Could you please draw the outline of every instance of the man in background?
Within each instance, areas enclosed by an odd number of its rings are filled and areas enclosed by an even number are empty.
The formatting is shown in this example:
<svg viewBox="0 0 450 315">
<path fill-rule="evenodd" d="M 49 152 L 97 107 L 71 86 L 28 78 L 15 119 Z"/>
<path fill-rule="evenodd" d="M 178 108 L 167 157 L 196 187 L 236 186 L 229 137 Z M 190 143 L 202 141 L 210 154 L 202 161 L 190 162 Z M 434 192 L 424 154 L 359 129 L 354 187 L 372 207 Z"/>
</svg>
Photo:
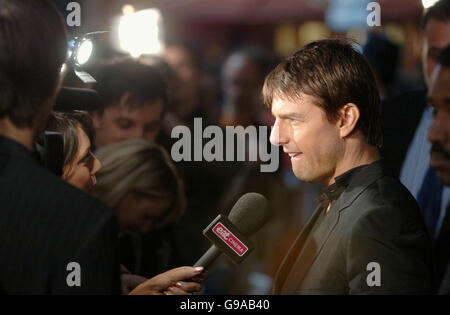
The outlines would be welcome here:
<svg viewBox="0 0 450 315">
<path fill-rule="evenodd" d="M 167 87 L 164 77 L 157 67 L 126 58 L 107 62 L 96 67 L 92 72 L 97 82 L 93 87 L 100 95 L 100 106 L 92 114 L 96 136 L 95 140 L 97 148 L 110 144 L 133 138 L 142 138 L 154 142 L 160 130 L 168 102 Z"/>
<path fill-rule="evenodd" d="M 440 52 L 438 60 L 438 64 L 435 68 L 430 84 L 429 95 L 429 102 L 433 115 L 433 123 L 428 134 L 428 139 L 432 145 L 430 152 L 430 166 L 436 170 L 437 177 L 443 186 L 450 187 L 450 88 L 450 45 Z M 435 254 L 437 259 L 438 275 L 441 277 L 438 279 L 441 283 L 441 293 L 450 294 L 450 268 L 448 268 L 450 255 L 450 217 L 446 215 L 440 229 L 439 237 L 436 242 L 435 249 Z M 441 281 L 443 273 L 447 269 L 446 277 Z M 450 204 L 447 204 L 446 209 L 448 214 Z"/>
<path fill-rule="evenodd" d="M 418 201 L 425 216 L 431 236 L 435 238 L 438 232 L 436 227 L 443 218 L 436 218 L 435 213 L 442 211 L 428 209 L 433 208 L 433 204 L 426 204 L 425 199 L 432 200 L 436 209 L 444 209 L 450 197 L 450 189 L 436 186 L 439 192 L 434 196 L 427 196 L 423 188 L 431 183 L 439 183 L 429 166 L 431 144 L 426 139 L 428 131 L 432 123 L 432 116 L 431 109 L 426 106 L 427 90 L 416 90 L 385 101 L 383 105 L 383 133 L 385 141 L 382 150 L 382 154 L 393 176 L 398 176 L 402 182 L 410 191 Z M 427 10 L 424 15 L 422 23 L 423 38 L 422 43 L 422 65 L 426 84 L 428 89 L 431 81 L 431 75 L 436 65 L 439 52 L 450 43 L 450 0 L 441 0 Z M 426 180 L 427 171 L 429 174 Z"/>
<path fill-rule="evenodd" d="M 433 144 L 427 140 L 427 135 L 433 122 L 432 108 L 427 105 L 427 96 L 430 92 L 433 72 L 436 67 L 439 53 L 450 43 L 450 0 L 440 0 L 426 11 L 423 17 L 422 26 L 423 35 L 422 44 L 422 64 L 427 90 L 419 90 L 406 93 L 383 103 L 383 133 L 385 141 L 382 150 L 382 154 L 393 176 L 398 176 L 400 180 L 416 198 L 423 214 L 427 228 L 434 244 L 436 252 L 442 251 L 439 244 L 444 243 L 442 230 L 444 221 L 448 219 L 447 211 L 450 198 L 450 187 L 444 185 L 439 180 L 435 170 L 430 165 L 430 152 Z M 437 280 L 441 279 L 445 270 L 446 260 L 438 256 L 437 261 L 438 266 L 436 276 Z"/>
</svg>

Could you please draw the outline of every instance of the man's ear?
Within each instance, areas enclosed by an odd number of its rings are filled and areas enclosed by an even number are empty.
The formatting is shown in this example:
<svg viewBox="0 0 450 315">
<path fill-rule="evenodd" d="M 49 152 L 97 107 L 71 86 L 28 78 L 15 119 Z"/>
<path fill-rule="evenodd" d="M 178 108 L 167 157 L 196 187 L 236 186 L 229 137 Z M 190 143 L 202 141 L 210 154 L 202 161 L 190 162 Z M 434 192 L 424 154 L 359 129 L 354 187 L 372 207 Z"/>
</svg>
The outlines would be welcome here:
<svg viewBox="0 0 450 315">
<path fill-rule="evenodd" d="M 100 129 L 102 124 L 102 113 L 98 110 L 96 110 L 91 113 L 91 115 L 94 129 Z"/>
<path fill-rule="evenodd" d="M 342 107 L 340 111 L 339 125 L 338 125 L 340 132 L 340 138 L 344 138 L 348 136 L 354 131 L 358 121 L 360 117 L 360 113 L 359 109 L 356 104 L 352 103 L 348 103 Z"/>
</svg>

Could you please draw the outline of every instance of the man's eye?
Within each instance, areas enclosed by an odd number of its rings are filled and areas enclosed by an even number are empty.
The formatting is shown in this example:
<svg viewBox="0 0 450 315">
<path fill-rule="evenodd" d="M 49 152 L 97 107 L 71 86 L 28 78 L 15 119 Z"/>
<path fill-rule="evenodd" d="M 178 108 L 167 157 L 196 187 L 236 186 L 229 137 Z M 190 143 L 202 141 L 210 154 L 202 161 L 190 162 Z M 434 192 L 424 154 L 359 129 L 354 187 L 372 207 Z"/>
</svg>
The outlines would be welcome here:
<svg viewBox="0 0 450 315">
<path fill-rule="evenodd" d="M 434 106 L 430 106 L 432 115 L 435 116 L 437 115 L 438 111 L 438 109 Z"/>
<path fill-rule="evenodd" d="M 131 122 L 123 121 L 119 121 L 118 123 L 117 121 L 117 126 L 118 124 L 119 128 L 124 129 L 128 129 L 132 127 L 132 123 Z"/>
<path fill-rule="evenodd" d="M 158 124 L 154 124 L 146 126 L 145 127 L 145 131 L 146 133 L 150 132 L 154 132 L 154 131 L 158 130 L 159 126 L 159 124 L 157 125 Z"/>
</svg>

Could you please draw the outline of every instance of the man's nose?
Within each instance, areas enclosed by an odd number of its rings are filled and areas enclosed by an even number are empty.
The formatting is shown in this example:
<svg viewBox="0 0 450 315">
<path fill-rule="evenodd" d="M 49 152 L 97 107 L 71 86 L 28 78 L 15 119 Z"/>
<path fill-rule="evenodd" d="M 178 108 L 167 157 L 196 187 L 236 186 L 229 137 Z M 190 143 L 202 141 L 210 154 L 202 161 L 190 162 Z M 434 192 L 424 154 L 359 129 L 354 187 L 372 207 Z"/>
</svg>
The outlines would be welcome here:
<svg viewBox="0 0 450 315">
<path fill-rule="evenodd" d="M 272 145 L 277 146 L 283 145 L 287 143 L 288 141 L 288 136 L 285 130 L 281 124 L 280 123 L 278 119 L 276 119 L 271 131 L 270 137 L 270 141 Z"/>
</svg>

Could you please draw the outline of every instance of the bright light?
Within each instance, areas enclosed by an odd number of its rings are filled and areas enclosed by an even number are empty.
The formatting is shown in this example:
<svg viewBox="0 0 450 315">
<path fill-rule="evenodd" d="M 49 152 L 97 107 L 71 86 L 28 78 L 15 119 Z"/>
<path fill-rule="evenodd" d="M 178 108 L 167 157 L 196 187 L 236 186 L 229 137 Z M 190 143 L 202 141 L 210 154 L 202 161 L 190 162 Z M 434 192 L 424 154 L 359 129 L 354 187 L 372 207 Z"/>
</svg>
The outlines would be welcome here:
<svg viewBox="0 0 450 315">
<path fill-rule="evenodd" d="M 90 40 L 86 40 L 84 41 L 83 41 L 78 49 L 76 57 L 76 60 L 79 65 L 83 65 L 84 64 L 88 61 L 91 56 L 93 49 L 93 44 Z"/>
<path fill-rule="evenodd" d="M 158 54 L 162 53 L 164 46 L 160 39 L 160 31 L 161 15 L 159 10 L 155 9 L 149 9 L 140 11 L 122 16 L 120 20 L 118 29 L 119 37 L 119 44 L 122 49 L 130 53 L 134 58 L 144 54 Z"/>
<path fill-rule="evenodd" d="M 438 0 L 422 0 L 423 7 L 426 9 L 427 9 L 435 4 Z"/>
<path fill-rule="evenodd" d="M 66 63 L 64 63 L 61 68 L 61 74 L 64 74 L 66 72 L 67 68 L 67 67 Z"/>
<path fill-rule="evenodd" d="M 122 7 L 122 11 L 123 15 L 127 15 L 135 13 L 135 9 L 134 6 L 130 5 L 131 4 L 127 4 Z"/>
</svg>

